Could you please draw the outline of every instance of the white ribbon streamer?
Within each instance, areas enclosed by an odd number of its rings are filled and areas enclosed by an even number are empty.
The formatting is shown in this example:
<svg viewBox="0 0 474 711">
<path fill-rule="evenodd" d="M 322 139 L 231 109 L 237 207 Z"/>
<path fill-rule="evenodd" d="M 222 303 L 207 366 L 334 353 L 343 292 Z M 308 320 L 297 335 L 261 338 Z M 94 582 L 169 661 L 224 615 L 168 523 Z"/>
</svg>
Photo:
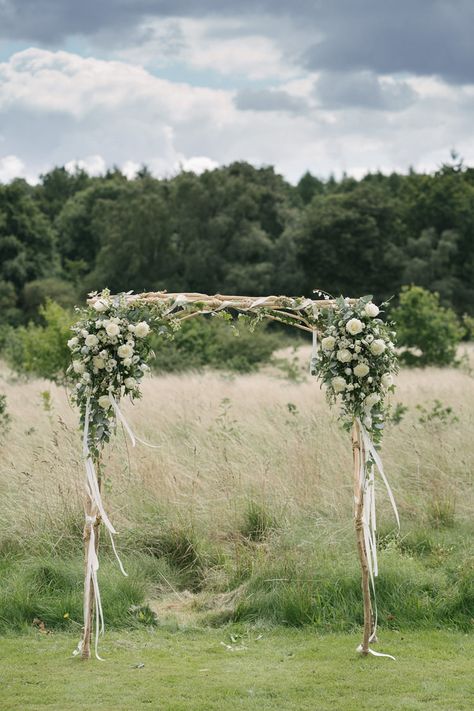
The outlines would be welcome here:
<svg viewBox="0 0 474 711">
<path fill-rule="evenodd" d="M 378 652 L 370 648 L 369 647 L 368 652 L 369 654 L 376 657 L 383 657 L 393 659 L 391 660 L 396 661 L 396 658 L 392 655 L 385 653 Z M 363 652 L 363 647 L 361 643 L 357 648 L 356 650 L 359 654 Z"/>
<path fill-rule="evenodd" d="M 376 532 L 375 478 L 374 468 L 376 467 L 384 483 L 394 512 L 398 527 L 400 529 L 400 520 L 394 497 L 383 467 L 382 461 L 368 432 L 360 420 L 356 419 L 362 439 L 363 454 L 360 458 L 359 482 L 364 504 L 363 509 L 363 531 L 369 571 L 369 576 L 372 589 L 374 606 L 374 628 L 369 641 L 373 641 L 376 637 L 378 614 L 376 598 L 375 579 L 378 575 L 378 566 Z M 368 652 L 373 656 L 384 657 L 395 659 L 392 655 L 379 653 L 369 648 Z M 361 644 L 357 651 L 362 651 Z"/>
<path fill-rule="evenodd" d="M 86 625 L 90 615 L 90 592 L 92 584 L 96 616 L 95 629 L 95 652 L 97 659 L 102 660 L 98 654 L 98 644 L 99 632 L 104 632 L 105 627 L 98 578 L 99 562 L 95 547 L 95 531 L 94 526 L 97 522 L 97 513 L 107 529 L 111 540 L 112 548 L 122 574 L 127 575 L 115 546 L 114 535 L 116 531 L 109 518 L 104 508 L 100 492 L 97 476 L 89 447 L 90 397 L 87 399 L 84 420 L 83 443 L 83 452 L 85 459 L 86 481 L 86 490 L 93 508 L 97 512 L 93 517 L 86 514 L 86 526 L 90 526 L 90 533 L 86 564 L 86 572 L 84 594 L 84 625 Z M 81 652 L 83 644 L 80 643 L 75 651 L 75 655 Z"/>
<path fill-rule="evenodd" d="M 130 439 L 133 447 L 135 447 L 137 441 L 146 446 L 150 448 L 161 448 L 161 445 L 155 445 L 147 442 L 136 435 L 132 430 L 125 417 L 119 407 L 119 406 L 112 393 L 109 393 L 109 399 L 114 410 L 115 414 L 117 418 L 122 424 Z"/>
</svg>

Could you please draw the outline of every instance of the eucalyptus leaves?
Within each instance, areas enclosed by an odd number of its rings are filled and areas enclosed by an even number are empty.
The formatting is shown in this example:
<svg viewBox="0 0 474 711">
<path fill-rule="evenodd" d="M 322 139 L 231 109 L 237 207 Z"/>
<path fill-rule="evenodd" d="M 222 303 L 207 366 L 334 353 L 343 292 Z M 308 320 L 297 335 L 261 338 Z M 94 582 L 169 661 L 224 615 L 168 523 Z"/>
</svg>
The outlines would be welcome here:
<svg viewBox="0 0 474 711">
<path fill-rule="evenodd" d="M 384 424 L 386 408 L 384 399 L 388 391 L 394 391 L 393 376 L 397 371 L 397 362 L 394 343 L 395 334 L 390 323 L 384 323 L 379 316 L 381 310 L 387 304 L 382 304 L 381 309 L 373 303 L 371 295 L 359 299 L 354 303 L 342 298 L 336 299 L 334 308 L 325 310 L 318 323 L 322 332 L 321 349 L 318 359 L 314 362 L 312 373 L 322 380 L 327 389 L 327 396 L 330 403 L 340 400 L 342 421 L 348 429 L 358 417 L 375 442 L 380 441 Z"/>
</svg>

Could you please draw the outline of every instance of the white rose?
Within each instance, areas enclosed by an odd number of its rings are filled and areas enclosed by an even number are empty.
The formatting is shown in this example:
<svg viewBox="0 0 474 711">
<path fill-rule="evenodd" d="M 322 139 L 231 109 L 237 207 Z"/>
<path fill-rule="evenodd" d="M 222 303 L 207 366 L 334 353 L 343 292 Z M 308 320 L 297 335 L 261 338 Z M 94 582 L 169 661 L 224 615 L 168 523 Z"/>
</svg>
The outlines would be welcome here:
<svg viewBox="0 0 474 711">
<path fill-rule="evenodd" d="M 339 393 L 345 390 L 347 385 L 346 381 L 341 376 L 337 376 L 331 379 L 331 381 L 332 387 L 335 393 Z"/>
<path fill-rule="evenodd" d="M 364 403 L 364 408 L 368 410 L 369 410 L 380 400 L 380 396 L 376 393 L 371 393 L 365 398 Z"/>
<path fill-rule="evenodd" d="M 81 332 L 81 336 L 82 334 L 83 338 L 86 338 L 89 334 L 89 333 L 86 329 L 82 329 Z"/>
<path fill-rule="evenodd" d="M 350 368 L 345 368 L 344 373 L 347 375 L 352 375 L 352 372 Z"/>
<path fill-rule="evenodd" d="M 99 357 L 94 357 L 93 360 L 93 364 L 95 368 L 99 369 L 99 370 L 104 368 L 105 366 L 105 361 L 103 358 Z"/>
<path fill-rule="evenodd" d="M 126 344 L 122 344 L 118 349 L 117 352 L 119 357 L 123 359 L 130 358 L 133 354 L 133 349 L 130 345 Z"/>
<path fill-rule="evenodd" d="M 124 384 L 127 389 L 132 389 L 136 387 L 137 383 L 135 379 L 130 377 L 130 378 L 125 379 Z"/>
<path fill-rule="evenodd" d="M 138 338 L 143 338 L 147 336 L 150 330 L 150 328 L 147 322 L 143 321 L 136 324 L 134 332 L 135 336 L 140 337 Z"/>
<path fill-rule="evenodd" d="M 109 306 L 108 305 L 106 301 L 102 299 L 97 299 L 93 304 L 93 308 L 98 312 L 103 312 L 107 310 Z"/>
<path fill-rule="evenodd" d="M 358 377 L 365 377 L 369 372 L 369 368 L 367 364 L 363 363 L 358 363 L 355 367 L 353 371 L 357 378 Z"/>
<path fill-rule="evenodd" d="M 104 395 L 98 398 L 98 403 L 100 407 L 104 409 L 108 409 L 111 407 L 111 403 L 109 397 L 110 396 Z"/>
<path fill-rule="evenodd" d="M 338 351 L 337 352 L 336 357 L 341 363 L 345 363 L 349 362 L 352 358 L 352 353 L 347 349 L 343 349 Z"/>
<path fill-rule="evenodd" d="M 85 366 L 83 362 L 79 360 L 74 360 L 72 364 L 73 368 L 76 373 L 81 374 L 85 372 Z"/>
<path fill-rule="evenodd" d="M 118 362 L 114 359 L 111 359 L 107 361 L 106 366 L 107 371 L 110 372 L 116 367 L 117 363 Z"/>
<path fill-rule="evenodd" d="M 120 328 L 117 324 L 113 322 L 109 322 L 105 328 L 106 331 L 109 337 L 114 337 L 118 336 L 120 332 Z"/>
<path fill-rule="evenodd" d="M 91 375 L 87 372 L 85 372 L 82 376 L 82 378 L 83 382 L 88 383 L 92 382 L 91 381 Z"/>
<path fill-rule="evenodd" d="M 325 350 L 330 351 L 334 349 L 335 343 L 335 338 L 332 336 L 327 336 L 322 339 L 321 343 L 323 350 Z"/>
<path fill-rule="evenodd" d="M 351 334 L 352 335 L 356 335 L 360 333 L 363 329 L 364 328 L 364 324 L 360 320 L 356 318 L 352 318 L 347 322 L 346 327 L 347 332 Z"/>
<path fill-rule="evenodd" d="M 381 354 L 385 351 L 386 347 L 386 345 L 383 339 L 376 339 L 371 343 L 370 348 L 371 353 L 376 356 Z"/>
<path fill-rule="evenodd" d="M 123 365 L 126 367 L 130 367 L 132 364 L 132 359 L 130 358 L 127 358 L 123 359 Z"/>
<path fill-rule="evenodd" d="M 79 341 L 80 340 L 76 337 L 73 337 L 67 341 L 67 344 L 70 349 L 72 349 L 78 345 Z"/>
<path fill-rule="evenodd" d="M 379 309 L 377 305 L 371 302 L 370 302 L 368 303 L 367 303 L 364 310 L 365 310 L 366 315 L 372 318 L 375 318 L 379 313 Z"/>
<path fill-rule="evenodd" d="M 391 374 L 390 373 L 386 373 L 382 375 L 381 381 L 382 385 L 385 388 L 389 388 L 392 384 L 393 386 L 393 378 Z"/>
<path fill-rule="evenodd" d="M 97 345 L 99 341 L 98 340 L 97 336 L 93 334 L 89 334 L 86 338 L 85 341 L 85 345 L 89 347 L 93 347 Z"/>
<path fill-rule="evenodd" d="M 128 331 L 132 333 L 134 333 L 135 329 L 135 325 L 131 324 L 128 327 Z"/>
<path fill-rule="evenodd" d="M 106 360 L 108 358 L 108 354 L 107 350 L 103 349 L 105 350 L 100 351 L 99 355 L 102 359 Z"/>
</svg>

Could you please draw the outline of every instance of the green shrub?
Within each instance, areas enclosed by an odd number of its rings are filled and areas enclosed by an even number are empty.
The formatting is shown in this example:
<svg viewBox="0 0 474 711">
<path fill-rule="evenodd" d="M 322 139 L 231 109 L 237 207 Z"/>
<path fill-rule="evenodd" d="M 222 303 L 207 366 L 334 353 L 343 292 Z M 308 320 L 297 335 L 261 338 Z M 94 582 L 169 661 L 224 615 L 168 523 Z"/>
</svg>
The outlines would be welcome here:
<svg viewBox="0 0 474 711">
<path fill-rule="evenodd" d="M 3 338 L 3 346 L 2 355 L 13 369 L 21 374 L 37 376 L 58 382 L 62 382 L 65 377 L 65 371 L 70 361 L 70 353 L 66 342 L 71 336 L 70 327 L 75 319 L 74 314 L 64 309 L 58 304 L 48 300 L 39 310 L 40 315 L 44 322 L 44 327 L 33 323 L 10 330 Z"/>
<path fill-rule="evenodd" d="M 53 301 L 68 310 L 72 310 L 76 302 L 76 293 L 74 288 L 71 283 L 57 277 L 47 277 L 49 278 L 37 279 L 27 283 L 24 288 L 22 298 L 25 321 L 32 319 L 39 322 L 42 320 L 41 308 L 45 306 L 48 301 Z"/>
<path fill-rule="evenodd" d="M 423 288 L 411 285 L 403 287 L 399 297 L 399 306 L 394 309 L 391 315 L 396 324 L 398 341 L 399 345 L 411 349 L 416 349 L 420 351 L 421 355 L 416 355 L 409 351 L 402 354 L 402 360 L 411 365 L 434 365 L 443 366 L 451 364 L 455 361 L 457 347 L 463 336 L 464 332 L 454 311 L 440 305 L 439 294 L 430 292 Z"/>
<path fill-rule="evenodd" d="M 238 330 L 225 319 L 201 316 L 184 322 L 172 341 L 166 341 L 158 335 L 153 335 L 153 348 L 156 355 L 151 365 L 157 372 L 176 372 L 207 367 L 238 372 L 251 372 L 261 364 L 269 362 L 274 351 L 282 345 L 283 336 L 269 331 L 265 326 L 260 326 L 253 332 L 242 322 L 238 321 Z"/>
</svg>

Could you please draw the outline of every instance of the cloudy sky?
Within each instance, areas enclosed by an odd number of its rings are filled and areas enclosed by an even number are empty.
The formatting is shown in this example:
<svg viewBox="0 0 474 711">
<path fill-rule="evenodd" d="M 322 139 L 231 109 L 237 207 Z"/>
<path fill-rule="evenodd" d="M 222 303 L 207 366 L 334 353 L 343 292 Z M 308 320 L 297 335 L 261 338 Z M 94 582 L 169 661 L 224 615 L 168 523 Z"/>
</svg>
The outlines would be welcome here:
<svg viewBox="0 0 474 711">
<path fill-rule="evenodd" d="M 144 162 L 158 175 L 171 175 L 182 167 L 198 171 L 243 158 L 257 165 L 272 164 L 293 182 L 308 169 L 321 177 L 344 171 L 359 177 L 368 170 L 432 170 L 448 159 L 451 149 L 456 149 L 468 163 L 474 163 L 473 111 L 474 107 L 474 0 L 238 0 L 13 0 L 0 0 L 0 182 L 19 176 L 33 180 L 54 165 L 83 166 L 95 174 L 115 164 L 131 175 Z"/>
</svg>

